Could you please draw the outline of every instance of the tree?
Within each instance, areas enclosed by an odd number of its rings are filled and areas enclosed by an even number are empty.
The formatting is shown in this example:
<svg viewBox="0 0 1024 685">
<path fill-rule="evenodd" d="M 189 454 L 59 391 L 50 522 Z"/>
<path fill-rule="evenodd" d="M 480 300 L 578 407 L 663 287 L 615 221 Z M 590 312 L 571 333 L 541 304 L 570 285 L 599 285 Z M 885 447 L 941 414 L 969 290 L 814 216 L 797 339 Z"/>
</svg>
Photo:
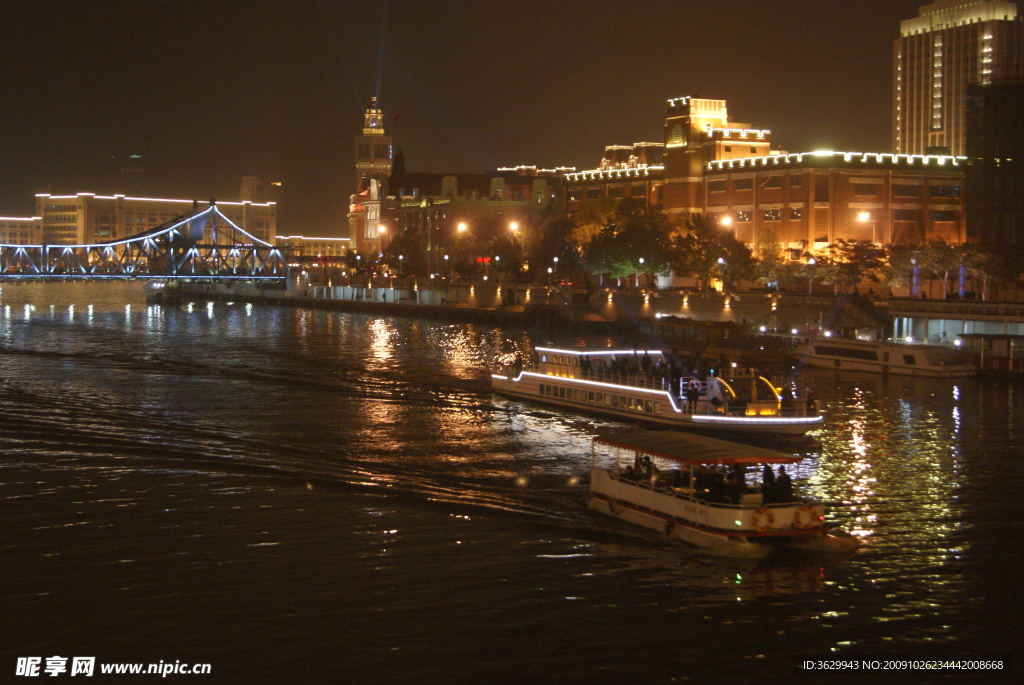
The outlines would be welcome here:
<svg viewBox="0 0 1024 685">
<path fill-rule="evenodd" d="M 727 285 L 736 279 L 743 278 L 750 274 L 753 264 L 753 257 L 750 249 L 735 237 L 733 233 L 721 228 L 711 217 L 699 215 L 687 222 L 685 233 L 675 236 L 672 242 L 670 258 L 671 264 L 677 275 L 692 277 L 706 287 L 711 288 L 711 280 L 718 279 Z"/>
<path fill-rule="evenodd" d="M 917 252 L 919 265 L 922 269 L 930 273 L 941 282 L 943 297 L 947 296 L 949 292 L 949 281 L 952 274 L 957 273 L 962 262 L 961 252 L 958 248 L 942 240 L 933 239 L 924 241 Z"/>
<path fill-rule="evenodd" d="M 850 288 L 855 288 L 858 283 L 864 279 L 879 282 L 879 273 L 883 265 L 884 249 L 869 241 L 854 241 L 840 240 L 828 246 L 828 255 L 825 260 L 822 281 L 836 286 L 843 285 L 844 292 Z"/>
<path fill-rule="evenodd" d="M 753 274 L 756 280 L 766 285 L 774 283 L 776 290 L 789 271 L 789 261 L 786 257 L 785 252 L 774 231 L 765 230 L 760 233 L 755 244 L 754 251 L 755 260 L 753 266 Z"/>
<path fill-rule="evenodd" d="M 989 296 L 991 282 L 1002 283 L 1009 285 L 1019 280 L 1021 276 L 1021 255 L 1019 250 L 1001 249 L 997 250 L 989 246 L 969 243 L 959 246 L 963 261 L 968 275 L 979 283 L 981 288 L 981 299 L 987 301 Z"/>
<path fill-rule="evenodd" d="M 649 208 L 640 203 L 623 201 L 612 215 L 607 218 L 600 232 L 590 240 L 582 251 L 584 264 L 592 274 L 607 274 L 615 278 L 622 278 L 635 274 L 660 275 L 668 272 L 670 267 L 669 256 L 672 227 L 667 216 L 659 210 Z"/>
</svg>

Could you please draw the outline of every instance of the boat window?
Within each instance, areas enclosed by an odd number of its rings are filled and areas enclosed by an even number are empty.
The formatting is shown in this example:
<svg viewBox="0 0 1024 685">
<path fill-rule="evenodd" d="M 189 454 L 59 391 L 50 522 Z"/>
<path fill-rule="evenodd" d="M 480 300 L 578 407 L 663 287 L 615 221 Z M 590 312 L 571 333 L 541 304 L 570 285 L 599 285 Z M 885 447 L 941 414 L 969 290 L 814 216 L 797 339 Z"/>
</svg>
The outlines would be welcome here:
<svg viewBox="0 0 1024 685">
<path fill-rule="evenodd" d="M 595 393 L 593 392 L 588 392 L 588 402 L 590 403 L 594 403 L 595 401 Z"/>
<path fill-rule="evenodd" d="M 645 400 L 644 403 L 644 409 L 646 413 L 653 413 L 653 406 L 651 401 L 649 400 Z"/>
<path fill-rule="evenodd" d="M 611 398 L 611 406 L 614 408 L 618 408 L 619 405 L 618 400 L 618 396 L 612 395 Z"/>
<path fill-rule="evenodd" d="M 912 354 L 903 354 L 904 363 L 907 365 L 916 365 L 916 357 Z"/>
<path fill-rule="evenodd" d="M 547 361 L 547 355 L 545 354 L 544 353 L 541 357 L 541 361 L 546 363 Z"/>
<path fill-rule="evenodd" d="M 653 413 L 657 414 L 661 414 L 661 411 L 660 402 L 654 402 L 653 409 Z"/>
<path fill-rule="evenodd" d="M 574 389 L 573 392 L 573 397 L 574 401 L 579 401 L 580 399 L 580 391 Z"/>
<path fill-rule="evenodd" d="M 815 344 L 814 349 L 816 354 L 824 356 L 850 358 L 852 359 L 877 360 L 877 354 L 874 350 L 856 349 L 847 348 L 833 345 L 819 345 Z"/>
</svg>

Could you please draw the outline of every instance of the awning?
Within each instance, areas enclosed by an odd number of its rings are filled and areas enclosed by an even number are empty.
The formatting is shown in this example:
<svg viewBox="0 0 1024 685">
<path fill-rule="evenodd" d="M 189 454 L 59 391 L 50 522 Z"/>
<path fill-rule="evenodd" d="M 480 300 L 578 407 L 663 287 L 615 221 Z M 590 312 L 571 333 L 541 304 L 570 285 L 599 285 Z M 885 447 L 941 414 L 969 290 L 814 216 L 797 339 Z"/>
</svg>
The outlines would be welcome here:
<svg viewBox="0 0 1024 685">
<path fill-rule="evenodd" d="M 668 430 L 660 431 L 641 429 L 632 429 L 594 437 L 594 443 L 616 447 L 687 464 L 736 464 L 795 463 L 803 458 L 775 450 L 728 441 L 701 435 Z"/>
</svg>

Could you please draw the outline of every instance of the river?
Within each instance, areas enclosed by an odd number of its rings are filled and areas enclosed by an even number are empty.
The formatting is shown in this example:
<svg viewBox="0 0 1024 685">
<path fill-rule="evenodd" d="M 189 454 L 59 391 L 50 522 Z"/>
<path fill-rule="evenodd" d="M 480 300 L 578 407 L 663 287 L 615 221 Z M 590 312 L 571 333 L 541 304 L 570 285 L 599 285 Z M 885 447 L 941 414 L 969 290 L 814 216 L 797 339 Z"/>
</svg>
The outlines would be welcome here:
<svg viewBox="0 0 1024 685">
<path fill-rule="evenodd" d="M 950 381 L 808 371 L 802 380 L 817 389 L 827 420 L 797 473 L 800 486 L 829 503 L 842 525 L 865 541 L 852 555 L 783 554 L 760 561 L 722 559 L 586 510 L 585 503 L 591 437 L 622 424 L 492 396 L 488 368 L 502 353 L 531 345 L 530 333 L 468 325 L 222 302 L 148 308 L 139 283 L 0 284 L 0 512 L 4 631 L 1 668 L 12 674 L 20 657 L 96 657 L 96 662 L 210 663 L 211 674 L 194 682 L 589 682 L 771 682 L 795 677 L 797 661 L 862 657 L 1014 658 L 1021 650 L 1023 385 L 976 379 Z M 903 673 L 917 682 L 961 682 L 969 673 Z"/>
</svg>

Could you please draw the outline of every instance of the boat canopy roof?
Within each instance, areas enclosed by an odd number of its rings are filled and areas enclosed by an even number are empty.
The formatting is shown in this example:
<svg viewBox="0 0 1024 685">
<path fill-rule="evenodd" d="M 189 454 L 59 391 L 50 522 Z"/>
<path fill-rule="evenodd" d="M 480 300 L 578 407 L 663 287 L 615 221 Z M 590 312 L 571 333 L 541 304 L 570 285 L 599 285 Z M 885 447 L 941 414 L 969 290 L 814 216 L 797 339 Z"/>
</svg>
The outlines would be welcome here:
<svg viewBox="0 0 1024 685">
<path fill-rule="evenodd" d="M 793 463 L 800 462 L 803 458 L 775 450 L 728 441 L 696 434 L 665 430 L 631 429 L 594 438 L 594 442 L 686 464 L 738 464 Z"/>
</svg>

